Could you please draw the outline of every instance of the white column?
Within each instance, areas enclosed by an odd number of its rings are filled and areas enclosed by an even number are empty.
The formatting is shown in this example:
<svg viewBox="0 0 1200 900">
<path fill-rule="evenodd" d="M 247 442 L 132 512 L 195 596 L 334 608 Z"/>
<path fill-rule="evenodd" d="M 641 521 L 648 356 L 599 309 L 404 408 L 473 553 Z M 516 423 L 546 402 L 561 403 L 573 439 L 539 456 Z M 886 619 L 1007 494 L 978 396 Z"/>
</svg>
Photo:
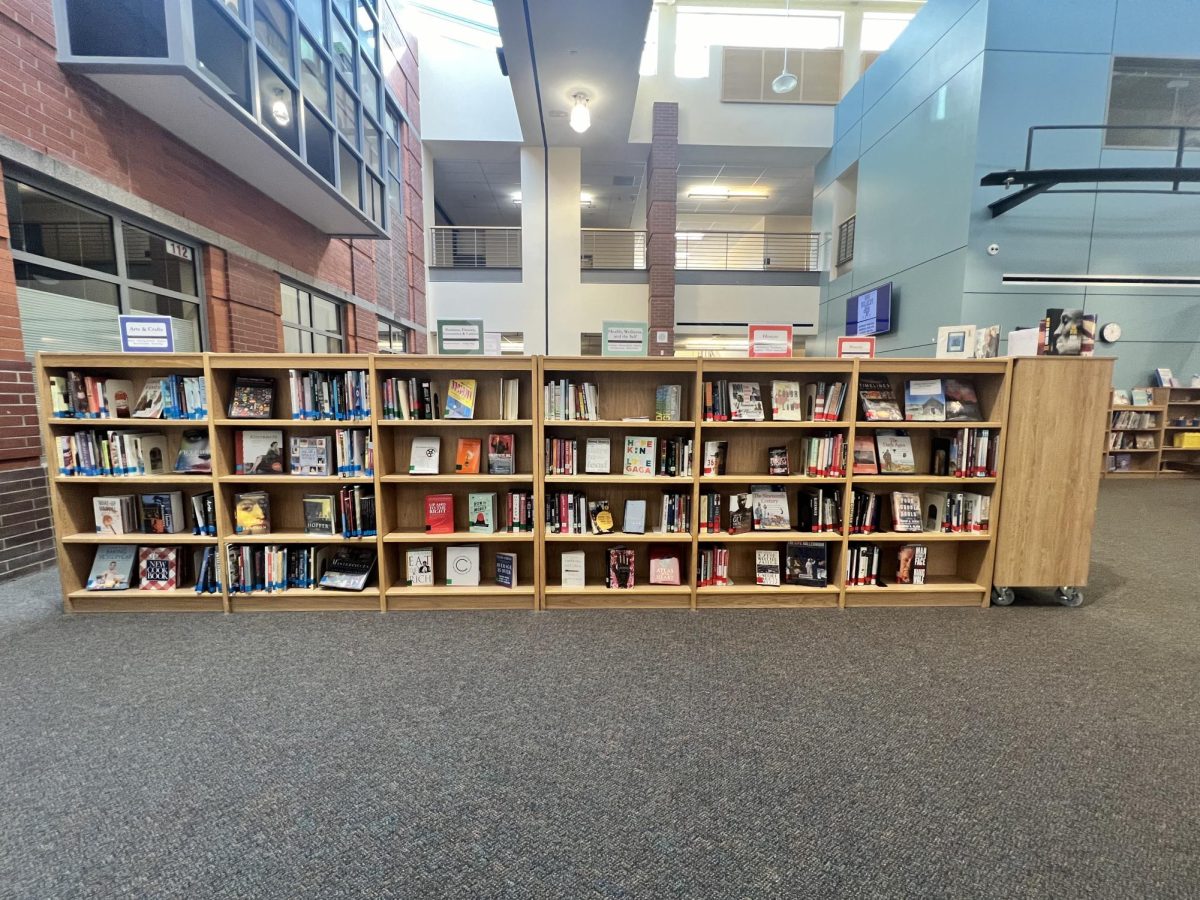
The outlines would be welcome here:
<svg viewBox="0 0 1200 900">
<path fill-rule="evenodd" d="M 577 355 L 579 351 L 579 307 L 582 301 L 580 266 L 581 240 L 581 149 L 576 147 L 550 147 L 549 155 L 548 237 L 546 251 L 548 262 L 549 316 L 548 353 Z"/>
<path fill-rule="evenodd" d="M 525 347 L 528 354 L 542 354 L 547 352 L 547 339 L 544 314 L 547 252 L 545 221 L 547 204 L 545 175 L 546 171 L 545 152 L 542 147 L 526 146 L 520 150 L 521 191 L 522 287 L 519 295 L 524 308 L 521 312 L 525 325 Z"/>
<path fill-rule="evenodd" d="M 858 6 L 847 6 L 843 13 L 844 30 L 843 37 L 843 56 L 841 92 L 843 96 L 849 91 L 860 78 L 861 66 L 861 45 L 863 14 L 862 8 Z"/>
</svg>

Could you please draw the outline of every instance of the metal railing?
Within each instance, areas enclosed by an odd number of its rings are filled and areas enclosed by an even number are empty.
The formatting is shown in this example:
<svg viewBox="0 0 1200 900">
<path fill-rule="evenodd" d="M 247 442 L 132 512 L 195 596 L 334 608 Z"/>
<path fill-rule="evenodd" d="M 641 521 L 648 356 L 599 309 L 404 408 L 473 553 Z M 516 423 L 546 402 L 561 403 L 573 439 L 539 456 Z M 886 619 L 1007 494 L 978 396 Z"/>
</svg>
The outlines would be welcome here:
<svg viewBox="0 0 1200 900">
<path fill-rule="evenodd" d="M 614 229 L 581 229 L 581 269 L 612 270 L 644 270 L 647 266 L 647 232 L 638 230 Z"/>
<path fill-rule="evenodd" d="M 473 269 L 496 268 L 520 268 L 522 264 L 521 231 L 520 227 L 481 227 L 435 226 L 430 229 L 431 237 L 430 267 L 438 268 Z"/>
<path fill-rule="evenodd" d="M 836 266 L 840 267 L 848 264 L 854 259 L 856 216 L 851 216 L 838 227 L 838 238 L 836 260 Z"/>
<path fill-rule="evenodd" d="M 735 271 L 819 271 L 819 235 L 811 233 L 713 232 L 681 232 L 676 235 L 676 270 Z"/>
</svg>

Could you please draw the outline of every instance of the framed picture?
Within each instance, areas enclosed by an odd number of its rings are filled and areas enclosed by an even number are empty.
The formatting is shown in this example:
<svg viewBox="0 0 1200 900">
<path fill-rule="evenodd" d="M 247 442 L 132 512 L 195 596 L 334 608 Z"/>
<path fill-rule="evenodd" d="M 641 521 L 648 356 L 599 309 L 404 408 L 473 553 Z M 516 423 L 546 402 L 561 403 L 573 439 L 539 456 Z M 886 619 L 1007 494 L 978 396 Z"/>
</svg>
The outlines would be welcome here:
<svg viewBox="0 0 1200 900">
<path fill-rule="evenodd" d="M 960 359 L 973 358 L 975 353 L 976 335 L 976 327 L 972 325 L 939 326 L 937 342 L 936 358 L 955 358 Z"/>
</svg>

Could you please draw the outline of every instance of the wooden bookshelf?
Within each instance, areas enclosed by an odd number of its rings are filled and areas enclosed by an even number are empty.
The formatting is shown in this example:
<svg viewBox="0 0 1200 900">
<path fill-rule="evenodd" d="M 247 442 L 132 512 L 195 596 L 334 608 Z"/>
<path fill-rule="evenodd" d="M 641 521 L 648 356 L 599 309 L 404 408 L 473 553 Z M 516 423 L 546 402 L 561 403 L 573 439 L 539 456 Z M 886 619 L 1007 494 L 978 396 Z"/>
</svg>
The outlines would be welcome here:
<svg viewBox="0 0 1200 900">
<path fill-rule="evenodd" d="M 40 354 L 37 373 L 43 438 L 53 461 L 53 436 L 81 428 L 129 427 L 163 432 L 173 455 L 186 427 L 208 429 L 213 474 L 145 477 L 64 477 L 51 472 L 50 488 L 67 611 L 195 610 L 216 611 L 653 608 L 802 608 L 862 606 L 987 606 L 993 580 L 1008 430 L 1012 360 L 747 359 L 520 357 L 439 357 L 395 355 L 179 354 L 173 356 Z M 992 497 L 991 527 L 987 532 L 849 534 L 847 526 L 817 534 L 794 529 L 800 495 L 820 486 L 836 492 L 846 518 L 853 490 L 963 490 Z M 69 369 L 100 375 L 122 372 L 136 384 L 148 374 L 198 374 L 207 377 L 210 416 L 203 421 L 54 419 L 48 406 L 47 378 Z M 376 571 L 363 592 L 294 589 L 273 593 L 231 594 L 224 565 L 229 546 L 279 544 L 320 547 L 372 542 L 379 556 Z M 329 434 L 343 426 L 369 429 L 375 450 L 374 474 L 356 477 L 236 474 L 235 435 L 241 429 L 272 428 L 287 436 Z M 170 545 L 192 554 L 214 545 L 221 550 L 223 592 L 199 595 L 185 585 L 173 592 L 86 592 L 84 586 L 98 543 Z M 100 493 L 137 492 L 156 487 L 216 494 L 217 535 L 96 535 L 91 500 Z M 905 475 L 853 474 L 830 477 L 767 474 L 767 450 L 785 445 L 796 473 L 803 438 L 842 434 L 852 452 L 855 436 L 875 436 L 882 427 L 906 431 L 912 442 L 917 472 Z M 974 383 L 981 408 L 980 422 L 862 422 L 857 384 L 863 374 L 888 378 L 902 408 L 906 380 L 959 377 Z M 288 369 L 367 370 L 372 390 L 372 415 L 355 423 L 291 418 Z M 794 530 L 733 535 L 700 533 L 700 495 L 717 492 L 725 499 L 756 484 L 777 484 L 787 493 Z M 372 485 L 377 499 L 378 536 L 359 539 L 305 535 L 301 499 L 305 492 L 335 493 L 342 484 Z M 426 379 L 443 399 L 450 377 L 477 379 L 476 419 L 389 419 L 381 402 L 384 380 L 393 377 Z M 755 550 L 784 548 L 788 541 L 819 541 L 828 545 L 828 587 L 754 585 Z M 962 429 L 990 428 L 998 439 L 996 476 L 970 478 L 931 475 L 934 440 Z M 837 422 L 772 421 L 770 407 L 771 381 L 845 383 L 846 395 Z M 625 437 L 642 435 L 693 440 L 693 467 L 689 476 L 629 477 L 621 473 Z M 547 494 L 566 490 L 609 501 L 617 531 L 609 535 L 548 533 L 544 516 Z M 468 494 L 494 491 L 499 512 L 509 488 L 532 493 L 535 518 L 528 532 L 472 533 L 467 522 Z M 704 421 L 705 381 L 758 381 L 767 422 Z M 509 475 L 473 474 L 454 472 L 457 440 L 514 434 L 514 473 Z M 542 386 L 561 378 L 598 385 L 600 419 L 547 420 Z M 229 394 L 238 373 L 273 378 L 277 386 L 273 419 L 249 420 L 227 418 Z M 272 534 L 234 535 L 234 497 L 255 488 L 271 494 Z M 447 586 L 443 567 L 448 546 L 478 544 L 482 584 L 476 587 Z M 850 549 L 867 542 L 881 547 L 882 586 L 847 585 L 844 571 Z M 603 587 L 605 550 L 623 544 L 635 549 L 635 589 L 622 590 Z M 896 552 L 900 543 L 923 543 L 928 549 L 926 585 L 895 585 Z M 545 440 L 554 437 L 579 440 L 580 475 L 545 475 Z M 698 554 L 718 544 L 729 550 L 731 585 L 697 586 Z M 690 531 L 656 534 L 663 496 L 680 492 L 692 500 Z M 454 533 L 428 535 L 424 530 L 425 496 L 449 493 L 455 498 Z M 676 550 L 681 561 L 681 585 L 649 585 L 649 553 L 656 544 Z M 420 546 L 433 548 L 436 582 L 430 587 L 410 587 L 405 580 L 405 552 Z M 412 441 L 433 436 L 441 438 L 439 472 L 431 475 L 408 474 Z M 611 440 L 609 474 L 582 473 L 587 437 L 607 437 Z M 680 420 L 653 421 L 657 386 L 681 385 Z M 703 476 L 703 447 L 706 440 L 728 441 L 726 475 Z M 585 552 L 585 586 L 561 585 L 561 554 L 575 549 Z M 626 499 L 647 501 L 647 534 L 620 534 Z M 498 552 L 517 554 L 517 586 L 508 590 L 492 583 Z M 516 419 L 501 416 L 500 379 L 514 379 L 519 387 Z M 1162 409 L 1200 409 L 1200 390 L 1189 394 L 1163 396 Z"/>
<path fill-rule="evenodd" d="M 1163 430 L 1158 438 L 1161 451 L 1158 460 L 1158 470 L 1161 477 L 1194 477 L 1200 475 L 1200 447 L 1175 447 L 1176 438 L 1182 440 L 1183 435 L 1200 433 L 1200 388 L 1171 387 L 1154 389 L 1154 402 L 1163 404 Z"/>
</svg>

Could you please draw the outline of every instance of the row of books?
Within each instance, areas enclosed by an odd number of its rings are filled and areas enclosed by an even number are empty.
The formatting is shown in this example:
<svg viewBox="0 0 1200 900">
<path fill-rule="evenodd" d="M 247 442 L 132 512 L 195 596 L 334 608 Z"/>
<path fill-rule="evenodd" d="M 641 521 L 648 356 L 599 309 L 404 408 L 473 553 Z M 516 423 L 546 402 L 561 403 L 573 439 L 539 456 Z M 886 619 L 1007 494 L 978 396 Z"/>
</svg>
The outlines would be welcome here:
<svg viewBox="0 0 1200 900">
<path fill-rule="evenodd" d="M 478 533 L 493 533 L 500 531 L 514 533 L 533 531 L 533 493 L 528 491 L 511 491 L 506 494 L 501 508 L 497 492 L 468 494 L 467 511 L 468 531 Z M 424 500 L 425 506 L 424 522 L 426 534 L 447 534 L 456 532 L 454 500 L 454 494 L 443 493 L 427 495 Z"/>
<path fill-rule="evenodd" d="M 617 544 L 604 550 L 604 586 L 615 590 L 630 589 L 636 586 L 638 553 L 635 548 Z M 651 546 L 648 553 L 648 584 L 680 585 L 682 570 L 679 551 L 671 546 Z M 586 553 L 580 550 L 562 552 L 560 562 L 560 582 L 563 587 L 586 587 Z"/>
<path fill-rule="evenodd" d="M 1151 450 L 1156 449 L 1156 434 L 1152 432 L 1112 431 L 1109 435 L 1108 450 Z"/>
<path fill-rule="evenodd" d="M 715 492 L 700 494 L 699 529 L 701 533 L 712 534 L 724 533 L 739 534 L 754 531 L 786 531 L 793 530 L 787 492 L 778 485 L 751 485 L 751 492 L 729 495 L 727 526 L 723 526 L 724 496 Z M 800 511 L 798 530 L 818 532 L 838 530 L 840 526 L 840 490 L 819 488 L 800 492 L 798 496 Z"/>
<path fill-rule="evenodd" d="M 200 376 L 152 375 L 147 378 L 135 404 L 132 380 L 86 375 L 69 369 L 65 376 L 50 376 L 50 394 L 52 410 L 55 417 L 90 419 L 113 419 L 128 418 L 203 419 L 207 417 L 207 396 L 204 377 Z"/>
<path fill-rule="evenodd" d="M 371 397 L 369 373 L 365 370 L 327 371 L 289 369 L 289 382 L 292 419 L 307 420 L 335 420 L 339 421 L 369 419 L 371 415 Z"/>
<path fill-rule="evenodd" d="M 930 436 L 930 475 L 962 478 L 995 477 L 999 442 L 999 431 L 992 429 L 955 429 L 950 435 L 941 434 Z M 871 434 L 855 436 L 853 448 L 853 471 L 855 475 L 874 474 L 916 475 L 917 469 L 911 436 L 903 430 L 880 429 Z"/>
<path fill-rule="evenodd" d="M 480 545 L 463 545 L 459 546 L 447 546 L 444 551 L 444 584 L 454 587 L 480 585 Z M 432 546 L 409 549 L 405 554 L 405 584 L 410 587 L 434 586 L 435 582 L 434 553 Z M 494 561 L 494 583 L 505 588 L 515 588 L 518 583 L 518 555 L 510 552 L 497 552 Z"/>
<path fill-rule="evenodd" d="M 307 435 L 287 438 L 288 456 L 284 456 L 284 435 L 282 430 L 268 429 L 238 430 L 234 437 L 235 474 L 260 474 L 267 475 L 290 474 L 300 476 L 329 476 L 335 473 L 332 461 L 336 461 L 336 473 L 344 478 L 374 475 L 375 457 L 370 428 L 337 428 L 333 436 Z"/>
<path fill-rule="evenodd" d="M 849 548 L 846 564 L 846 583 L 847 587 L 862 586 L 872 586 L 887 587 L 882 578 L 881 564 L 886 551 L 876 544 L 854 544 Z M 927 582 L 928 546 L 921 544 L 905 544 L 895 549 L 897 564 L 894 584 L 922 585 Z"/>
<path fill-rule="evenodd" d="M 543 388 L 545 419 L 550 420 L 582 420 L 595 421 L 600 419 L 598 386 L 594 383 L 586 382 L 576 384 L 568 379 L 559 379 L 547 383 Z"/>
<path fill-rule="evenodd" d="M 389 376 L 382 381 L 382 417 L 387 420 L 431 420 L 443 418 L 439 393 L 428 378 Z M 449 379 L 447 386 L 444 419 L 474 419 L 478 401 L 478 385 L 476 379 Z M 515 378 L 500 378 L 499 383 L 499 419 L 516 421 L 519 417 L 520 380 Z"/>
<path fill-rule="evenodd" d="M 368 485 L 347 485 L 334 494 L 306 494 L 301 498 L 306 534 L 331 536 L 338 534 L 347 538 L 371 537 L 377 535 L 376 503 L 373 487 Z M 263 535 L 272 533 L 270 494 L 265 491 L 250 491 L 234 495 L 234 533 L 240 535 Z"/>
<path fill-rule="evenodd" d="M 868 421 L 980 421 L 981 411 L 977 393 L 973 382 L 963 379 L 914 379 L 905 382 L 904 411 L 902 415 L 889 379 L 879 375 L 861 375 L 859 381 L 859 390 L 864 419 Z"/>
<path fill-rule="evenodd" d="M 793 541 L 785 544 L 782 556 L 778 549 L 764 548 L 755 550 L 755 585 L 765 587 L 777 587 L 783 584 L 822 588 L 829 585 L 828 543 L 818 541 Z M 702 548 L 697 559 L 697 587 L 728 586 L 735 584 L 729 573 L 729 550 L 720 544 Z"/>
<path fill-rule="evenodd" d="M 90 591 L 107 591 L 135 589 L 147 591 L 173 591 L 187 584 L 192 584 L 197 593 L 220 593 L 221 585 L 216 546 L 197 548 L 192 554 L 177 546 L 140 546 L 125 544 L 101 544 L 96 549 L 92 566 L 84 588 Z"/>
<path fill-rule="evenodd" d="M 90 429 L 54 437 L 59 475 L 75 477 L 163 475 L 167 473 L 167 439 L 162 433 L 123 431 L 101 431 Z M 174 465 L 174 472 L 181 474 L 211 474 L 211 457 L 207 430 L 186 430 L 180 436 L 180 446 Z"/>
<path fill-rule="evenodd" d="M 369 547 L 322 547 L 294 544 L 266 545 L 230 545 L 227 549 L 229 588 L 232 593 L 247 593 L 256 592 L 275 593 L 293 589 L 324 588 L 355 591 L 362 591 L 376 564 L 376 551 Z"/>
<path fill-rule="evenodd" d="M 834 422 L 841 419 L 846 390 L 845 383 L 818 381 L 801 385 L 799 381 L 775 380 L 771 382 L 771 420 L 778 421 Z M 765 413 L 760 383 L 756 382 L 718 380 L 703 382 L 702 416 L 705 422 L 740 421 L 765 421 Z"/>
<path fill-rule="evenodd" d="M 1114 389 L 1112 393 L 1112 405 L 1117 406 L 1145 407 L 1154 405 L 1153 400 L 1153 390 L 1144 388 L 1136 388 L 1131 390 L 1119 389 Z"/>
<path fill-rule="evenodd" d="M 550 533 L 571 534 L 609 534 L 616 530 L 609 504 L 606 499 L 589 502 L 585 493 L 572 491 L 546 493 L 544 511 L 546 528 Z M 665 494 L 659 517 L 660 531 L 690 532 L 691 501 L 685 494 Z M 628 534 L 645 534 L 646 530 L 647 501 L 643 499 L 626 499 L 624 506 L 624 513 L 620 532 Z"/>
<path fill-rule="evenodd" d="M 886 504 L 890 512 L 890 531 L 902 533 L 936 532 L 943 533 L 985 533 L 990 529 L 991 495 L 968 492 L 927 490 L 923 493 L 900 491 L 893 492 L 888 496 L 874 491 L 856 490 L 852 492 L 849 526 L 850 534 L 869 534 L 884 530 L 882 514 Z"/>
<path fill-rule="evenodd" d="M 408 475 L 436 475 L 440 473 L 440 460 L 441 438 L 437 436 L 415 436 L 411 442 Z M 514 475 L 514 454 L 515 436 L 511 434 L 493 434 L 487 437 L 487 473 L 495 475 Z M 478 438 L 458 438 L 456 446 L 454 474 L 479 474 L 481 458 L 483 454 L 483 441 Z"/>
<path fill-rule="evenodd" d="M 130 494 L 99 496 L 92 498 L 96 534 L 127 534 L 131 533 L 172 534 L 190 532 L 196 535 L 215 535 L 217 531 L 214 494 L 210 491 L 193 495 L 186 504 L 181 490 L 137 495 Z M 190 507 L 190 525 L 186 507 Z"/>
<path fill-rule="evenodd" d="M 1136 412 L 1132 410 L 1121 410 L 1113 412 L 1111 427 L 1115 429 L 1145 429 L 1150 430 L 1158 428 L 1158 419 L 1156 413 L 1144 412 Z"/>
</svg>

